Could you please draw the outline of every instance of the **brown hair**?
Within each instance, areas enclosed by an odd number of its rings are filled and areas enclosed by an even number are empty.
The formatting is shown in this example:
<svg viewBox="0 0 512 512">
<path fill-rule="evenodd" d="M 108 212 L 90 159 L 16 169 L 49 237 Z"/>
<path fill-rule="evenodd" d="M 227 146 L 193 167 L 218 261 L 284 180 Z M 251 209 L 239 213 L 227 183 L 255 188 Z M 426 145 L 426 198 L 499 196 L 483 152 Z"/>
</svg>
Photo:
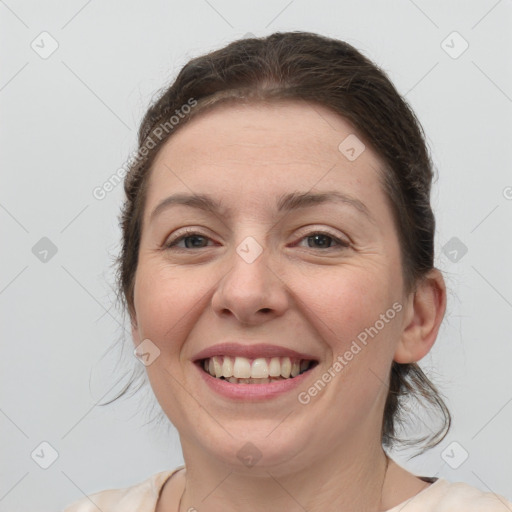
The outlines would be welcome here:
<svg viewBox="0 0 512 512">
<path fill-rule="evenodd" d="M 163 90 L 144 116 L 139 131 L 137 155 L 129 164 L 124 186 L 126 197 L 120 216 L 122 232 L 122 250 L 117 260 L 118 298 L 132 319 L 134 312 L 133 295 L 147 185 L 152 163 L 160 149 L 174 132 L 198 114 L 220 103 L 231 102 L 301 100 L 329 108 L 350 122 L 367 144 L 371 144 L 384 163 L 381 179 L 398 230 L 406 292 L 414 290 L 416 285 L 434 265 L 434 243 L 435 221 L 430 202 L 430 193 L 433 174 L 422 127 L 412 111 L 382 70 L 348 43 L 311 33 L 289 32 L 273 34 L 263 38 L 251 38 L 235 41 L 222 48 L 191 60 L 182 68 L 174 82 Z M 393 362 L 390 372 L 389 388 L 382 425 L 382 445 L 391 447 L 398 443 L 405 445 L 429 442 L 420 453 L 440 443 L 452 425 L 450 413 L 436 388 L 416 363 L 400 364 Z M 413 441 L 400 439 L 396 429 L 406 421 L 406 402 L 411 399 L 423 402 L 436 413 L 442 424 L 436 432 Z M 131 382 L 114 400 L 123 395 L 130 386 Z"/>
</svg>

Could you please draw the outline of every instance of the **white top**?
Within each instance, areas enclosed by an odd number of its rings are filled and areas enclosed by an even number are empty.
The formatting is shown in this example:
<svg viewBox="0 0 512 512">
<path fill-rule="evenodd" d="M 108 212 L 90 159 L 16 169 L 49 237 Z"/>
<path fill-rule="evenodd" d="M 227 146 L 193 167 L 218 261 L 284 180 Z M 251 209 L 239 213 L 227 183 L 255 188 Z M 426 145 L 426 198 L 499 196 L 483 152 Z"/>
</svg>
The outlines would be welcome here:
<svg viewBox="0 0 512 512">
<path fill-rule="evenodd" d="M 400 512 L 407 505 L 406 512 L 512 512 L 512 502 L 501 496 L 488 492 L 483 492 L 476 488 L 461 482 L 453 483 L 440 478 L 411 498 L 388 510 L 385 512 Z M 165 471 L 158 473 L 143 481 L 127 488 L 106 490 L 95 493 L 81 499 L 68 506 L 63 512 L 98 512 L 98 508 L 103 512 L 154 512 L 162 488 L 166 481 L 176 472 L 185 466 L 181 466 L 171 471 Z"/>
</svg>

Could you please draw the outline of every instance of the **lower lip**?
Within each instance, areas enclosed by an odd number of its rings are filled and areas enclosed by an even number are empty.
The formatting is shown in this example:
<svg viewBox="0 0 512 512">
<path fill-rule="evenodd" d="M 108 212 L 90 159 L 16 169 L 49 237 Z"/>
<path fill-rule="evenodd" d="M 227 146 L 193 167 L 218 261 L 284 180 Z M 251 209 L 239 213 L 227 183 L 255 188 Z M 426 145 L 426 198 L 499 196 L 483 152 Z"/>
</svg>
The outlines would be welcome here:
<svg viewBox="0 0 512 512">
<path fill-rule="evenodd" d="M 256 401 L 267 400 L 291 391 L 303 384 L 313 370 L 313 368 L 293 378 L 268 383 L 256 384 L 241 384 L 231 383 L 226 380 L 213 377 L 202 369 L 198 364 L 194 364 L 207 385 L 215 392 L 227 398 L 244 401 Z"/>
</svg>

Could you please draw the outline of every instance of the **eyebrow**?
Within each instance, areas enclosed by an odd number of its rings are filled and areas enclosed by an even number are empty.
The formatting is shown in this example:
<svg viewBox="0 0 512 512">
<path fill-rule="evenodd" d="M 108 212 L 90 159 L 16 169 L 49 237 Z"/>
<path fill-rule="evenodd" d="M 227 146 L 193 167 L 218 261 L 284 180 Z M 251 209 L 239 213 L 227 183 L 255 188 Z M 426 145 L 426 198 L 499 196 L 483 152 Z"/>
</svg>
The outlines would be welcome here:
<svg viewBox="0 0 512 512">
<path fill-rule="evenodd" d="M 347 194 L 336 191 L 326 191 L 321 193 L 299 192 L 294 192 L 280 196 L 277 202 L 277 212 L 287 212 L 330 202 L 334 202 L 347 205 L 356 209 L 374 224 L 375 222 L 366 205 L 356 198 Z M 152 212 L 150 216 L 150 222 L 163 211 L 178 205 L 182 205 L 206 211 L 211 211 L 224 216 L 229 216 L 230 209 L 223 207 L 222 203 L 210 196 L 205 194 L 175 194 L 166 198 L 159 203 Z"/>
</svg>

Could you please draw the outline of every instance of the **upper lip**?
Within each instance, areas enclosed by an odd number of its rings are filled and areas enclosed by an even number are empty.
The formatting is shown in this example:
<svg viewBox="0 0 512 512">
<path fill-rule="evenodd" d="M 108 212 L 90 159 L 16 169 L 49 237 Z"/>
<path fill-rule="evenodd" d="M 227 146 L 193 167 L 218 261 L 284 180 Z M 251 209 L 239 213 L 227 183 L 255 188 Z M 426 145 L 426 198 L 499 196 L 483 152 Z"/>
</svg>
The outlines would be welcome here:
<svg viewBox="0 0 512 512">
<path fill-rule="evenodd" d="M 244 357 L 249 359 L 279 357 L 290 357 L 291 359 L 312 360 L 318 360 L 310 354 L 303 353 L 287 348 L 275 345 L 262 343 L 252 344 L 242 344 L 234 342 L 225 342 L 208 347 L 193 356 L 192 360 L 197 361 L 210 358 L 214 356 L 219 356 Z"/>
</svg>

